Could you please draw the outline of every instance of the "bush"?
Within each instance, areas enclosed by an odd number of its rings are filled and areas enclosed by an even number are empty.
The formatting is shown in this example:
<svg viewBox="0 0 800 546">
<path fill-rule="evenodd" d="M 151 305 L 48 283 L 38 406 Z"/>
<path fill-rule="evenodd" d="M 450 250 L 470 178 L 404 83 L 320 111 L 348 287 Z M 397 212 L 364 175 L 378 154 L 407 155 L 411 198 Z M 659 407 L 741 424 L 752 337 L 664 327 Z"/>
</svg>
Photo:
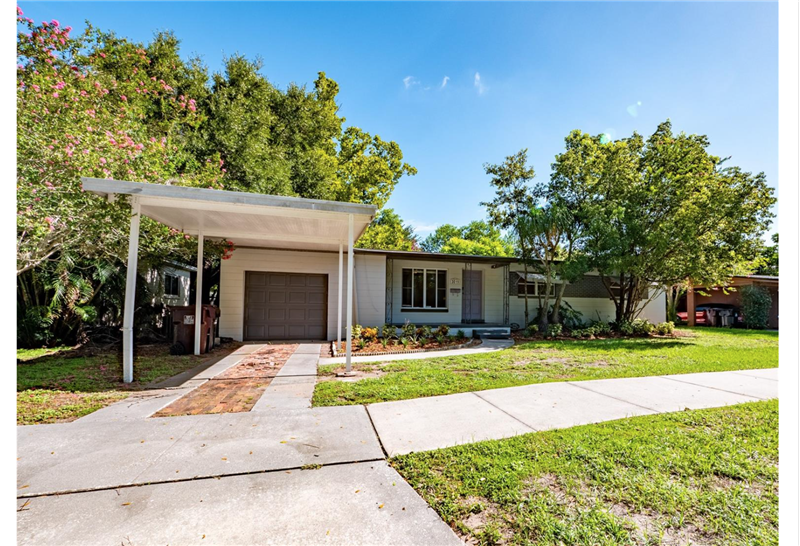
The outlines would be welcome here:
<svg viewBox="0 0 800 546">
<path fill-rule="evenodd" d="M 621 335 L 628 336 L 632 336 L 634 332 L 633 322 L 627 321 L 623 321 L 617 322 L 615 321 L 612 325 L 613 329 L 620 333 Z"/>
<path fill-rule="evenodd" d="M 358 340 L 361 338 L 362 330 L 362 326 L 357 324 L 353 324 L 351 328 L 351 338 L 354 340 Z"/>
<path fill-rule="evenodd" d="M 769 320 L 769 314 L 772 303 L 772 299 L 768 290 L 762 287 L 749 285 L 741 288 L 741 308 L 746 328 L 751 329 L 762 329 L 767 328 Z"/>
<path fill-rule="evenodd" d="M 674 330 L 674 323 L 670 321 L 668 322 L 663 322 L 658 324 L 655 328 L 655 332 L 659 335 L 665 336 L 673 334 Z"/>
<path fill-rule="evenodd" d="M 565 301 L 563 301 L 559 307 L 559 314 L 561 323 L 566 329 L 571 330 L 579 328 L 583 325 L 583 317 L 582 313 L 574 309 L 570 304 Z M 554 308 L 554 304 L 550 309 L 550 314 L 552 314 Z"/>
<path fill-rule="evenodd" d="M 407 337 L 403 336 L 404 337 L 401 337 L 399 341 L 403 346 L 404 348 L 408 348 L 409 344 L 409 340 Z"/>
<path fill-rule="evenodd" d="M 654 330 L 654 326 L 648 320 L 644 319 L 635 319 L 632 323 L 633 331 L 633 335 L 640 336 L 646 336 L 651 334 Z"/>
<path fill-rule="evenodd" d="M 357 340 L 357 345 L 360 349 L 364 349 L 366 347 L 367 343 L 367 341 L 363 338 L 361 338 Z"/>
<path fill-rule="evenodd" d="M 412 337 L 416 335 L 416 327 L 412 322 L 411 324 L 407 319 L 404 324 L 401 328 L 403 336 L 406 337 Z"/>
<path fill-rule="evenodd" d="M 611 334 L 612 330 L 612 326 L 607 322 L 600 320 L 591 322 L 590 327 L 594 335 L 607 335 Z"/>
<path fill-rule="evenodd" d="M 361 334 L 361 338 L 369 342 L 377 339 L 378 335 L 378 329 L 376 328 L 367 327 L 362 329 Z"/>
<path fill-rule="evenodd" d="M 456 338 L 461 341 L 465 340 L 466 339 L 466 335 L 464 331 L 462 330 L 458 330 L 456 334 Z"/>
<path fill-rule="evenodd" d="M 563 329 L 561 324 L 549 324 L 547 328 L 547 337 L 555 337 L 561 335 Z"/>
<path fill-rule="evenodd" d="M 538 334 L 538 326 L 534 324 L 530 324 L 527 328 L 526 327 L 523 333 L 525 337 L 534 337 L 537 332 Z"/>
<path fill-rule="evenodd" d="M 440 336 L 446 336 L 449 334 L 449 330 L 450 330 L 449 326 L 443 324 L 439 326 L 435 332 L 436 337 Z"/>
<path fill-rule="evenodd" d="M 423 325 L 416 330 L 417 335 L 422 339 L 427 339 L 433 337 L 433 335 L 431 327 L 427 325 Z"/>
<path fill-rule="evenodd" d="M 436 336 L 436 340 L 440 345 L 444 345 L 446 342 L 447 335 L 439 334 Z"/>
<path fill-rule="evenodd" d="M 381 328 L 381 334 L 384 339 L 391 339 L 397 336 L 397 329 L 394 325 L 388 324 L 384 324 Z"/>
</svg>

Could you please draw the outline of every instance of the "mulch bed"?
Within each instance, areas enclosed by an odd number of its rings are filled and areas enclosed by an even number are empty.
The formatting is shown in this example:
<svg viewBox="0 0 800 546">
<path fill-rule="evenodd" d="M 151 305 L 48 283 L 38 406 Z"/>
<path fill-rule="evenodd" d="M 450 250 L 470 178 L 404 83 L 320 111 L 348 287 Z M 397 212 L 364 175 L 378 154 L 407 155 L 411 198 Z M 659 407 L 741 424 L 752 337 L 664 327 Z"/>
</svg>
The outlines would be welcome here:
<svg viewBox="0 0 800 546">
<path fill-rule="evenodd" d="M 373 355 L 407 353 L 425 351 L 433 351 L 450 349 L 462 346 L 477 341 L 468 338 L 462 339 L 450 338 L 446 342 L 441 344 L 435 341 L 431 341 L 424 345 L 409 343 L 406 348 L 401 344 L 392 342 L 385 347 L 380 341 L 375 340 L 366 344 L 363 348 L 358 347 L 355 341 L 352 345 L 352 353 L 354 356 L 363 355 L 371 356 Z M 342 341 L 337 356 L 341 356 L 345 354 L 346 350 L 346 343 Z M 329 343 L 325 344 L 328 348 L 327 354 L 333 356 L 330 347 L 334 344 Z"/>
<path fill-rule="evenodd" d="M 198 387 L 155 414 L 154 417 L 164 417 L 169 416 L 245 412 L 250 411 L 275 376 L 299 345 L 269 345 L 245 357 L 242 361 Z"/>
</svg>

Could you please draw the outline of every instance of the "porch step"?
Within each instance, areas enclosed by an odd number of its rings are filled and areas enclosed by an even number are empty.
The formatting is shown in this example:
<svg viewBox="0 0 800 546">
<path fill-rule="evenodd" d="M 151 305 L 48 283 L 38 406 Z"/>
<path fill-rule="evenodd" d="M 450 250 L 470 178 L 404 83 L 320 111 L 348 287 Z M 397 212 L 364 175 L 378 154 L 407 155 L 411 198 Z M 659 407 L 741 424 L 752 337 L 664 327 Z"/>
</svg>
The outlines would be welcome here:
<svg viewBox="0 0 800 546">
<path fill-rule="evenodd" d="M 479 339 L 510 339 L 510 327 L 495 327 L 491 328 L 473 328 L 473 337 Z"/>
</svg>

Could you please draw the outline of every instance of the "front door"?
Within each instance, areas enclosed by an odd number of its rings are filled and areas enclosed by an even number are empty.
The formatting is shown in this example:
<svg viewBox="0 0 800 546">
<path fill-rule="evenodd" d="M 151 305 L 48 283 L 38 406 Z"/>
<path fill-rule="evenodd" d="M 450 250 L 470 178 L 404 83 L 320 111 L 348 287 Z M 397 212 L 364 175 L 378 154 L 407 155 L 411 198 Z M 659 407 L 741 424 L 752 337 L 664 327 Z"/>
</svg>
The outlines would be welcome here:
<svg viewBox="0 0 800 546">
<path fill-rule="evenodd" d="M 462 322 L 467 323 L 473 323 L 482 321 L 482 271 L 478 270 L 463 270 L 463 286 L 462 309 Z"/>
</svg>

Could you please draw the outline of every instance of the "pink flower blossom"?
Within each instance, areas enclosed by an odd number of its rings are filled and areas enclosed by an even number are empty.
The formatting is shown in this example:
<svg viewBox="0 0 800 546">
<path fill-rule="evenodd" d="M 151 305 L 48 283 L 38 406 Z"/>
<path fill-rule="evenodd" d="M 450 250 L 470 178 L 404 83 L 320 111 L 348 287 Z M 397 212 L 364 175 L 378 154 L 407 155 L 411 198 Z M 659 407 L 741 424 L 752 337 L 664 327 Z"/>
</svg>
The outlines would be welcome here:
<svg viewBox="0 0 800 546">
<path fill-rule="evenodd" d="M 102 58 L 106 58 L 106 54 L 102 52 L 99 53 L 99 54 Z"/>
<path fill-rule="evenodd" d="M 23 11 L 18 5 L 17 8 L 17 12 L 18 16 L 22 16 L 23 15 Z"/>
<path fill-rule="evenodd" d="M 107 162 L 108 161 L 104 158 L 102 156 L 99 160 L 100 163 L 102 164 L 106 164 Z"/>
<path fill-rule="evenodd" d="M 58 20 L 53 19 L 51 22 L 51 24 L 55 27 L 61 26 Z"/>
<path fill-rule="evenodd" d="M 127 101 L 127 97 L 125 95 L 121 95 L 120 97 L 122 101 L 128 102 Z"/>
</svg>

